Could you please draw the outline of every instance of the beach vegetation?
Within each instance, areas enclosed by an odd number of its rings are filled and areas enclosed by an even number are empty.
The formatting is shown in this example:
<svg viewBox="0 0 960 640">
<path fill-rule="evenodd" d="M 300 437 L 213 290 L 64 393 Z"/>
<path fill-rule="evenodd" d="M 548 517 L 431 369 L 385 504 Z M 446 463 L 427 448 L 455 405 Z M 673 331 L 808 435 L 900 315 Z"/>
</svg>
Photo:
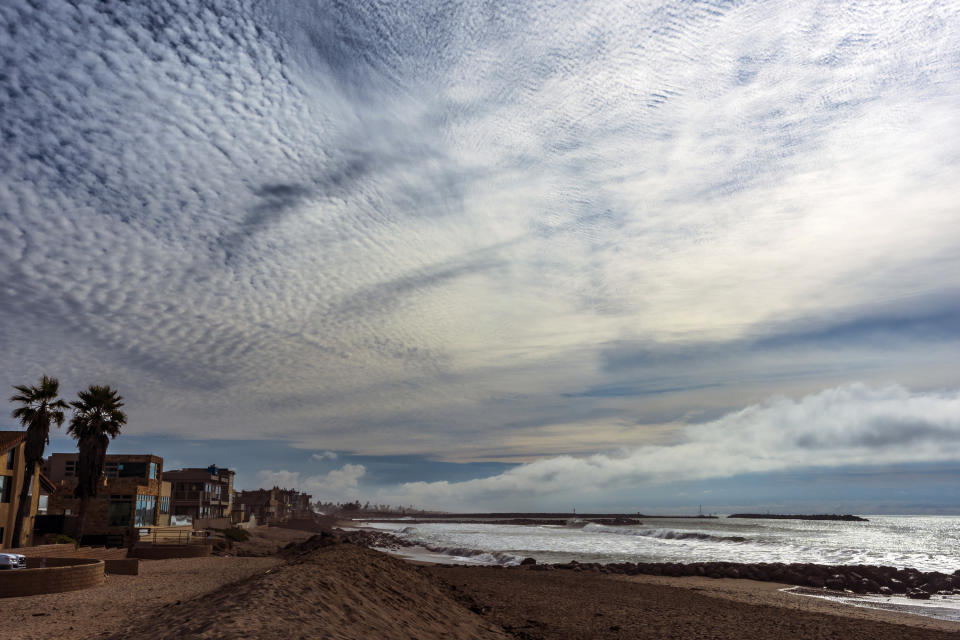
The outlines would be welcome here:
<svg viewBox="0 0 960 640">
<path fill-rule="evenodd" d="M 26 429 L 24 456 L 25 460 L 24 481 L 22 485 L 15 520 L 12 547 L 20 546 L 24 523 L 30 508 L 29 490 L 36 468 L 42 461 L 45 448 L 49 443 L 49 432 L 51 423 L 62 426 L 68 405 L 59 397 L 59 380 L 43 374 L 37 386 L 17 385 L 13 387 L 17 393 L 10 398 L 10 402 L 19 404 L 11 413 Z"/>
<path fill-rule="evenodd" d="M 225 538 L 233 542 L 243 542 L 247 541 L 251 538 L 251 534 L 246 530 L 236 527 L 232 527 L 227 529 L 217 530 L 223 534 Z"/>
<path fill-rule="evenodd" d="M 78 547 L 78 541 L 68 535 L 60 533 L 61 534 L 55 534 L 47 538 L 47 544 L 71 544 Z"/>
<path fill-rule="evenodd" d="M 77 441 L 79 453 L 77 467 L 78 482 L 75 493 L 80 500 L 77 539 L 82 541 L 86 515 L 90 500 L 96 496 L 103 472 L 106 451 L 111 438 L 116 438 L 127 421 L 127 415 L 121 410 L 124 403 L 118 392 L 107 385 L 91 385 L 87 390 L 78 392 L 79 399 L 70 403 L 75 410 L 67 432 Z"/>
</svg>

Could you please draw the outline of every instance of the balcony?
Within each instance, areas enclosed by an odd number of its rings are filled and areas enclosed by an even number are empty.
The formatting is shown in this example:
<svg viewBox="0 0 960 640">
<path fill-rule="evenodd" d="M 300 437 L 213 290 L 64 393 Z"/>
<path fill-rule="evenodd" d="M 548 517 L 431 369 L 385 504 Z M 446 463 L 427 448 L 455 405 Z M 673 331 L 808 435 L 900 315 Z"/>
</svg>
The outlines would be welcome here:
<svg viewBox="0 0 960 640">
<path fill-rule="evenodd" d="M 205 504 L 218 504 L 227 505 L 230 497 L 221 495 L 217 496 L 214 492 L 184 492 L 174 491 L 171 496 L 172 500 L 178 502 L 189 502 Z"/>
</svg>

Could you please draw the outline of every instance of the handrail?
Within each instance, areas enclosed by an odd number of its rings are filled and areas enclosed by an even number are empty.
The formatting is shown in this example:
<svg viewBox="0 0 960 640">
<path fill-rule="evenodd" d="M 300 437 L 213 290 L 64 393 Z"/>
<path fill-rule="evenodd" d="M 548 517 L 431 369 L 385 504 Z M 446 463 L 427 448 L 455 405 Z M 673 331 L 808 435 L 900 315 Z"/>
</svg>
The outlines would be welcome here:
<svg viewBox="0 0 960 640">
<path fill-rule="evenodd" d="M 176 531 L 165 530 L 161 527 L 145 527 L 141 529 L 147 529 L 150 531 L 145 535 L 141 534 L 139 538 L 139 542 L 148 542 L 154 545 L 173 544 L 183 545 L 186 544 L 203 544 L 207 542 L 208 534 L 207 530 L 196 531 L 189 529 L 183 528 Z"/>
</svg>

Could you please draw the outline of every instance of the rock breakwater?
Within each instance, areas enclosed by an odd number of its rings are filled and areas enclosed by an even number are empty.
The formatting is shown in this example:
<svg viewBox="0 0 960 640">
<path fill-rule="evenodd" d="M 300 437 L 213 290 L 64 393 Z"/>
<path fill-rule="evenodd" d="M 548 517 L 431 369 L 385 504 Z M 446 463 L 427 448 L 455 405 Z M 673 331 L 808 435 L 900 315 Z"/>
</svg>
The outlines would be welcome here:
<svg viewBox="0 0 960 640">
<path fill-rule="evenodd" d="M 935 593 L 960 593 L 960 570 L 950 574 L 938 572 L 925 572 L 909 568 L 899 569 L 891 566 L 851 565 L 838 566 L 803 563 L 733 563 L 729 562 L 679 563 L 620 563 L 604 564 L 573 562 L 542 565 L 529 563 L 523 567 L 527 570 L 556 570 L 583 571 L 627 575 L 658 575 L 675 577 L 696 576 L 720 578 L 747 579 L 838 591 L 848 591 L 858 594 L 904 595 L 916 599 L 927 599 Z"/>
</svg>

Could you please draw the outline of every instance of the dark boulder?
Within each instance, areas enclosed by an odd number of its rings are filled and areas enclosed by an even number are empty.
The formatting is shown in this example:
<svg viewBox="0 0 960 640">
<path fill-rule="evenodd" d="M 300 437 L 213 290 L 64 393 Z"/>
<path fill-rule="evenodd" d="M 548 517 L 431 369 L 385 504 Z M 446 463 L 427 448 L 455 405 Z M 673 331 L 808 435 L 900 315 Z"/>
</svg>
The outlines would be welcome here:
<svg viewBox="0 0 960 640">
<path fill-rule="evenodd" d="M 829 589 L 841 591 L 845 589 L 846 584 L 844 576 L 840 574 L 835 574 L 828 578 L 825 582 L 825 586 Z"/>
</svg>

